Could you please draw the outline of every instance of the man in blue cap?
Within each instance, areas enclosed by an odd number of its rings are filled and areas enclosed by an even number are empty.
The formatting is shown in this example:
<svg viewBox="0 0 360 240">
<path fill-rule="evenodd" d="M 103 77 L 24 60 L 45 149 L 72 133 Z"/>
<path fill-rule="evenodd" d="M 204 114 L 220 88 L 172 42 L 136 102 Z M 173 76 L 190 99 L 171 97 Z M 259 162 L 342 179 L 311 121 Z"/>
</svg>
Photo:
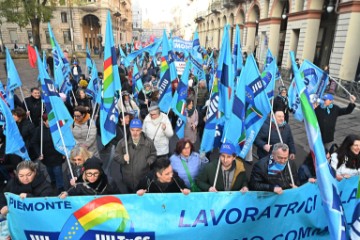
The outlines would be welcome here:
<svg viewBox="0 0 360 240">
<path fill-rule="evenodd" d="M 235 146 L 230 143 L 223 143 L 220 149 L 220 155 L 219 160 L 217 161 L 213 161 L 209 164 L 207 164 L 203 170 L 199 174 L 196 180 L 198 187 L 203 191 L 215 192 L 220 191 L 240 191 L 244 192 L 248 191 L 247 184 L 247 179 L 245 170 L 244 166 L 242 162 L 236 159 L 236 153 Z M 218 167 L 218 162 L 220 161 L 220 167 Z"/>
<path fill-rule="evenodd" d="M 329 94 L 324 94 L 322 98 L 323 102 L 319 103 L 321 104 L 315 108 L 315 114 L 316 114 L 320 129 L 324 146 L 328 149 L 330 148 L 332 143 L 334 140 L 335 129 L 337 118 L 340 116 L 352 113 L 355 107 L 356 96 L 350 95 L 350 102 L 346 108 L 341 108 L 338 106 L 333 104 L 334 99 L 333 95 Z"/>
<path fill-rule="evenodd" d="M 130 193 L 135 193 L 137 186 L 139 182 L 150 170 L 150 166 L 155 162 L 156 158 L 156 150 L 153 141 L 147 137 L 145 135 L 142 131 L 142 124 L 141 120 L 136 118 L 130 121 L 130 136 L 126 139 L 120 140 L 116 147 L 115 152 L 114 160 L 120 164 L 121 166 L 123 177 L 123 181 L 127 187 Z"/>
</svg>

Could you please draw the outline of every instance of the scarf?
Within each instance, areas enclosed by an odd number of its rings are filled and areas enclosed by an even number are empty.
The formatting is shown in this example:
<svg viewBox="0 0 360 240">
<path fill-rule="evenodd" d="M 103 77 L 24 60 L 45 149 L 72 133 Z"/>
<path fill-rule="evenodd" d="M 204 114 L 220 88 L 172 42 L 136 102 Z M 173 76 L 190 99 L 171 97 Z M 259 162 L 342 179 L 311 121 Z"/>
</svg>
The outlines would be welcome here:
<svg viewBox="0 0 360 240">
<path fill-rule="evenodd" d="M 330 115 L 330 109 L 334 108 L 333 107 L 333 103 L 329 104 L 331 105 L 325 106 L 323 105 L 325 104 L 321 104 L 321 108 L 324 109 L 326 109 L 328 115 L 329 113 Z"/>
<path fill-rule="evenodd" d="M 280 128 L 283 127 L 288 123 L 284 120 L 281 124 L 278 124 L 279 129 Z M 272 118 L 271 122 L 272 122 L 271 126 L 272 128 L 276 128 L 275 122 L 273 118 Z"/>
<path fill-rule="evenodd" d="M 88 112 L 83 119 L 81 121 L 77 120 L 77 118 L 74 119 L 74 122 L 77 124 L 81 125 L 86 123 L 90 118 L 90 114 Z"/>
<path fill-rule="evenodd" d="M 284 164 L 277 163 L 273 158 L 271 155 L 269 159 L 268 170 L 268 174 L 271 175 L 275 175 L 281 173 L 285 168 L 287 164 L 287 162 Z"/>
<path fill-rule="evenodd" d="M 195 110 L 195 107 L 193 107 L 193 108 L 189 110 L 189 108 L 187 111 L 189 119 L 193 114 Z"/>
</svg>

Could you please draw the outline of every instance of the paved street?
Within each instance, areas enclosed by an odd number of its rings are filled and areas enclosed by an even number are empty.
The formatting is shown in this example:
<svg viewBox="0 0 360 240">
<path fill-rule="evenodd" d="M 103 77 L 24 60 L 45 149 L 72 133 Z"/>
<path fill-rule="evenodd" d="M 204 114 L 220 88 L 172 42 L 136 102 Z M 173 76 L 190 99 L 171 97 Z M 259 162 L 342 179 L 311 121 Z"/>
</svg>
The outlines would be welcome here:
<svg viewBox="0 0 360 240">
<path fill-rule="evenodd" d="M 340 144 L 347 135 L 351 133 L 360 135 L 360 110 L 359 105 L 351 115 L 339 117 L 336 125 L 335 142 Z M 297 157 L 296 162 L 298 167 L 304 159 L 309 150 L 307 138 L 303 123 L 295 121 L 291 116 L 290 123 L 293 135 L 295 140 L 297 153 Z M 34 86 L 38 84 L 36 79 L 38 74 L 37 69 L 30 68 L 29 64 L 27 59 L 20 59 L 14 61 L 22 80 L 23 85 L 23 89 L 25 96 L 29 96 L 29 89 Z M 0 78 L 4 84 L 6 82 L 6 76 L 4 68 L 4 60 L 0 60 Z M 335 97 L 335 104 L 345 108 L 349 102 L 348 100 L 339 97 Z M 103 71 L 102 61 L 97 58 L 93 60 L 95 60 L 99 71 Z M 80 61 L 83 71 L 86 71 L 85 64 L 85 59 L 81 59 Z M 172 139 L 172 143 L 176 143 L 176 139 Z M 172 150 L 174 147 L 172 145 Z"/>
</svg>

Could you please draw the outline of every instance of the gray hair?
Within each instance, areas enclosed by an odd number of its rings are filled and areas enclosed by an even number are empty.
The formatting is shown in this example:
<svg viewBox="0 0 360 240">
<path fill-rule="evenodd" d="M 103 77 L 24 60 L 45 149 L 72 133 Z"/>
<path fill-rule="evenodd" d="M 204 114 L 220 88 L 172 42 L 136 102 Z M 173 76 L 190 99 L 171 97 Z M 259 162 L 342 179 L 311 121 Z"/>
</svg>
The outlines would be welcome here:
<svg viewBox="0 0 360 240">
<path fill-rule="evenodd" d="M 273 153 L 277 152 L 277 150 L 281 149 L 283 151 L 288 151 L 289 149 L 288 145 L 284 143 L 276 143 L 273 147 L 272 153 L 275 154 Z"/>
<path fill-rule="evenodd" d="M 93 153 L 89 151 L 85 148 L 79 145 L 77 145 L 71 150 L 70 157 L 71 159 L 75 158 L 75 157 L 80 155 L 80 156 L 84 158 L 84 162 L 85 161 L 89 158 L 92 157 Z"/>
<path fill-rule="evenodd" d="M 23 160 L 25 161 L 21 161 L 17 166 L 16 169 L 16 173 L 19 173 L 19 171 L 24 169 L 28 169 L 34 172 L 36 172 L 38 165 L 38 164 L 33 162 L 29 160 L 30 161 L 26 160 Z"/>
</svg>

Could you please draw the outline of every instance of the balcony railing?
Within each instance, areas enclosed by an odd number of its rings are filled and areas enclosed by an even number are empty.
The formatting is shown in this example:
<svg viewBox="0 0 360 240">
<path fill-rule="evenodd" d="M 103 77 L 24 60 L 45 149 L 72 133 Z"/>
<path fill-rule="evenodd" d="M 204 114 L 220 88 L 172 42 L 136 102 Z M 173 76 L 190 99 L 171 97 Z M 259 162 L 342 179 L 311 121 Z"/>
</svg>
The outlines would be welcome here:
<svg viewBox="0 0 360 240">
<path fill-rule="evenodd" d="M 211 12 L 216 13 L 214 14 L 220 13 L 220 10 L 222 6 L 222 0 L 212 0 L 212 4 L 211 2 L 210 8 Z"/>
</svg>

